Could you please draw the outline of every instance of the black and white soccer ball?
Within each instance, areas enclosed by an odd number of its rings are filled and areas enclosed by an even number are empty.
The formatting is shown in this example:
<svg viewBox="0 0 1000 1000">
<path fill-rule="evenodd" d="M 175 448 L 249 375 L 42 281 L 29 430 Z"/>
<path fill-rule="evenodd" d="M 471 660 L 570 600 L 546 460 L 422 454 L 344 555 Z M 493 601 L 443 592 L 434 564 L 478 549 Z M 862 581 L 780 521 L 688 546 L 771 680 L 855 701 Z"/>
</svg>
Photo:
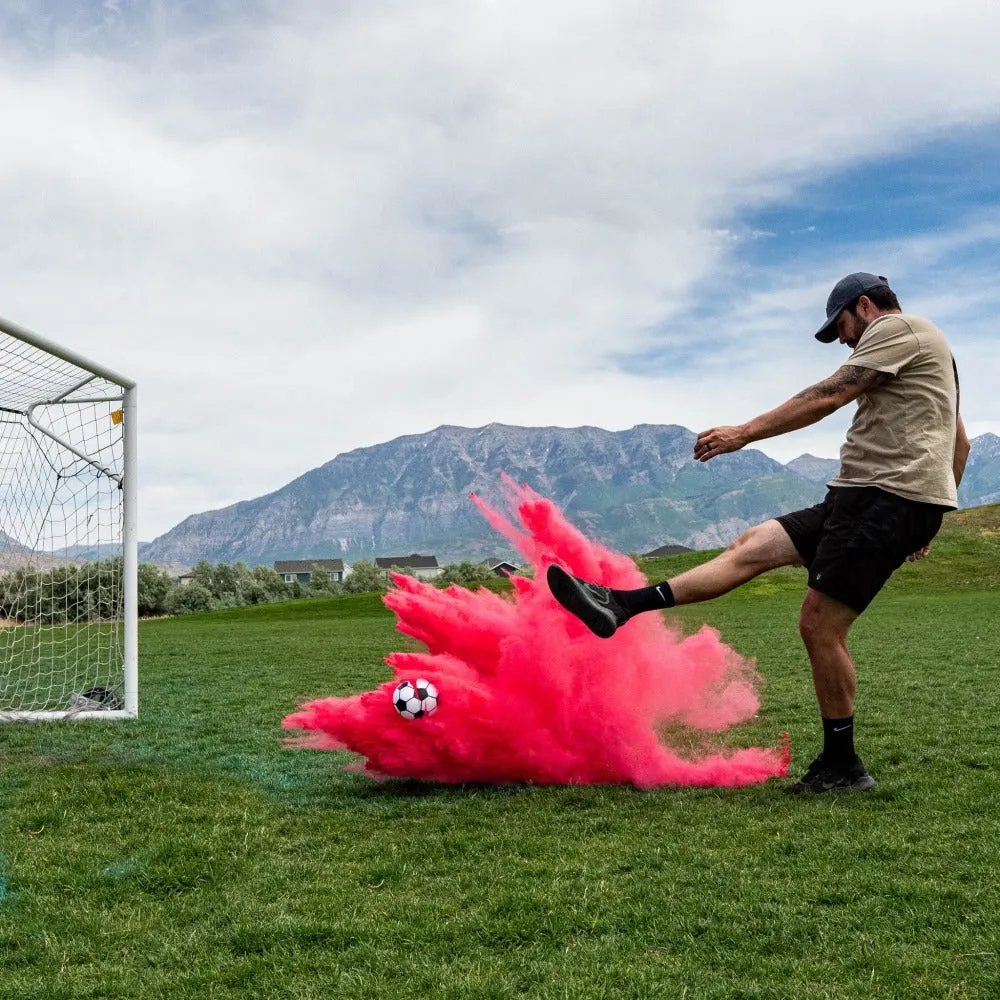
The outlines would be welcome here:
<svg viewBox="0 0 1000 1000">
<path fill-rule="evenodd" d="M 432 682 L 422 678 L 412 681 L 402 681 L 396 687 L 393 693 L 393 704 L 397 712 L 404 718 L 410 720 L 418 719 L 431 714 L 437 709 L 439 700 L 437 688 Z"/>
<path fill-rule="evenodd" d="M 93 687 L 80 692 L 73 693 L 70 697 L 69 706 L 71 711 L 97 710 L 116 711 L 122 709 L 122 702 L 118 695 L 113 689 L 106 687 Z"/>
</svg>

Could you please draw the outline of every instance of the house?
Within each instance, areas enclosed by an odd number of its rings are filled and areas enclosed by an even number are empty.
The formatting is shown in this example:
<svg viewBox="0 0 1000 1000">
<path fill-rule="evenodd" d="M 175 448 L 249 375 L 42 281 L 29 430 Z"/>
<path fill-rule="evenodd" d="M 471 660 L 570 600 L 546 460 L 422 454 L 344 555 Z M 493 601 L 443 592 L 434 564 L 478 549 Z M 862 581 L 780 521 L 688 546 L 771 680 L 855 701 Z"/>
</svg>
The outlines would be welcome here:
<svg viewBox="0 0 1000 1000">
<path fill-rule="evenodd" d="M 675 555 L 693 551 L 695 551 L 682 545 L 674 544 L 668 544 L 659 547 L 649 552 L 643 554 L 641 558 L 657 558 L 665 556 Z"/>
<path fill-rule="evenodd" d="M 398 556 L 378 557 L 374 560 L 376 567 L 387 571 L 394 568 L 410 571 L 416 577 L 420 579 L 432 579 L 440 575 L 441 569 L 435 555 L 421 555 L 414 553 L 408 556 Z"/>
<path fill-rule="evenodd" d="M 310 560 L 297 560 L 275 561 L 273 565 L 274 571 L 287 583 L 293 583 L 308 584 L 311 580 L 313 568 L 321 568 L 328 571 L 332 580 L 336 582 L 342 582 L 344 578 L 344 564 L 342 559 L 312 559 Z"/>
<path fill-rule="evenodd" d="M 495 575 L 499 577 L 506 577 L 512 574 L 519 572 L 519 567 L 508 561 L 495 559 L 483 560 L 480 564 L 488 568 Z"/>
</svg>

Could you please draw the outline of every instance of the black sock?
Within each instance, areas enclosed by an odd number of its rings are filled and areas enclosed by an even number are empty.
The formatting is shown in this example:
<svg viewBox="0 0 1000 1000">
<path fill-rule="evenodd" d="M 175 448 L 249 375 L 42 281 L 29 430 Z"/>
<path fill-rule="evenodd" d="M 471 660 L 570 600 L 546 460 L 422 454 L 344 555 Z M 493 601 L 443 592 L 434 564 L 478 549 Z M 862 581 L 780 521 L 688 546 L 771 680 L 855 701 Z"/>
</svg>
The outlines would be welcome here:
<svg viewBox="0 0 1000 1000">
<path fill-rule="evenodd" d="M 836 766 L 853 764 L 856 756 L 853 737 L 854 723 L 854 715 L 846 718 L 836 719 L 823 718 L 824 741 L 823 756 L 825 764 Z"/>
<path fill-rule="evenodd" d="M 675 603 L 673 594 L 668 582 L 664 581 L 657 585 L 631 590 L 611 590 L 612 595 L 621 607 L 631 614 L 673 607 Z"/>
</svg>

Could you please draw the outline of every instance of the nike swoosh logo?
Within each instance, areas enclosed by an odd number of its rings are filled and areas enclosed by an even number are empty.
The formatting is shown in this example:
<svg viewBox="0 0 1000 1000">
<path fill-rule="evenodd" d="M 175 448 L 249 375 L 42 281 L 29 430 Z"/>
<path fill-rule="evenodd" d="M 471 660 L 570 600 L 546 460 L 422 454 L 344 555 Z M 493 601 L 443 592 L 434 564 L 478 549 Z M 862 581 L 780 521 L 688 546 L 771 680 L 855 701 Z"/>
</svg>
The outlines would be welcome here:
<svg viewBox="0 0 1000 1000">
<path fill-rule="evenodd" d="M 833 730 L 834 733 L 839 733 L 850 729 L 853 727 L 850 725 L 839 727 L 840 728 L 834 727 Z"/>
</svg>

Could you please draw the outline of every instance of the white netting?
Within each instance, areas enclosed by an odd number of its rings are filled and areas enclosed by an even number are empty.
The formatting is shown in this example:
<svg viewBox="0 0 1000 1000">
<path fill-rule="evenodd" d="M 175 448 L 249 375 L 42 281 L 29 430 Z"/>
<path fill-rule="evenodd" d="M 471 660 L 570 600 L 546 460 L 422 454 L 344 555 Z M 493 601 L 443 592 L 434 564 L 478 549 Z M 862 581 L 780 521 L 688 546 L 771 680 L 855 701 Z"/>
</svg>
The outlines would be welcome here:
<svg viewBox="0 0 1000 1000">
<path fill-rule="evenodd" d="M 30 712 L 68 712 L 122 709 L 124 700 L 124 625 L 123 388 L 33 345 L 0 332 L 0 652 L 0 716 Z"/>
</svg>

